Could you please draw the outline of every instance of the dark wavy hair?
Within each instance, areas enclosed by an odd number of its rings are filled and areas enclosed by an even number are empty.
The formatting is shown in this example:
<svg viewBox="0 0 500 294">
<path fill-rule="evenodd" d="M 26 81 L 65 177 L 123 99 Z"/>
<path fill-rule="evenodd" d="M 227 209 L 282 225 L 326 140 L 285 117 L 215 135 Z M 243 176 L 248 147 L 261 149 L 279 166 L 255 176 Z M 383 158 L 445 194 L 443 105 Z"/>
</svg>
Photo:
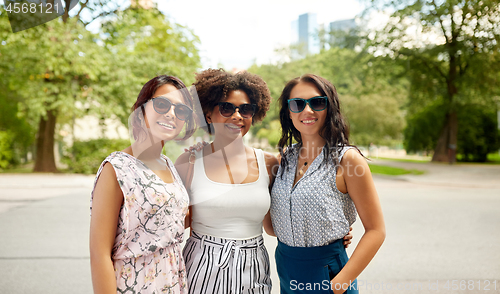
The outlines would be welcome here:
<svg viewBox="0 0 500 294">
<path fill-rule="evenodd" d="M 146 83 L 141 90 L 135 103 L 132 107 L 132 111 L 134 111 L 140 107 L 141 107 L 143 117 L 145 117 L 145 111 L 143 105 L 153 98 L 154 93 L 162 86 L 168 84 L 172 85 L 180 90 L 186 105 L 193 109 L 193 99 L 185 85 L 179 78 L 167 75 L 159 75 Z M 136 112 L 131 122 L 134 139 L 136 140 L 140 137 L 142 133 L 146 134 L 141 122 L 141 118 L 139 116 L 139 112 Z M 195 116 L 191 115 L 189 119 L 185 121 L 186 131 L 184 137 L 176 140 L 184 140 L 190 137 L 196 130 L 196 125 Z"/>
<path fill-rule="evenodd" d="M 281 157 L 281 176 L 283 175 L 284 167 L 288 168 L 288 162 L 286 156 L 284 156 L 284 148 L 292 146 L 294 139 L 301 147 L 302 143 L 301 133 L 295 127 L 291 119 L 287 101 L 290 97 L 291 91 L 299 82 L 307 82 L 316 86 L 322 96 L 328 97 L 327 111 L 325 123 L 321 128 L 319 132 L 320 136 L 325 140 L 325 145 L 323 149 L 324 157 L 323 163 L 327 163 L 332 158 L 335 165 L 339 164 L 338 159 L 338 150 L 343 147 L 348 146 L 353 146 L 349 142 L 349 128 L 347 122 L 341 112 L 339 98 L 335 86 L 327 80 L 319 76 L 312 74 L 306 74 L 302 76 L 295 78 L 289 81 L 284 88 L 278 102 L 280 109 L 279 114 L 282 130 L 282 134 L 278 144 Z"/>
<path fill-rule="evenodd" d="M 203 113 L 199 120 L 206 120 L 205 115 L 213 110 L 218 103 L 226 100 L 229 93 L 235 90 L 241 90 L 245 92 L 249 98 L 251 103 L 257 105 L 257 110 L 252 120 L 252 124 L 260 121 L 265 117 L 266 113 L 269 109 L 271 101 L 271 97 L 270 92 L 264 80 L 259 76 L 245 71 L 234 74 L 226 72 L 222 69 L 208 69 L 196 74 L 196 80 L 194 84 L 198 95 Z M 212 134 L 210 126 L 207 121 L 207 131 Z"/>
</svg>

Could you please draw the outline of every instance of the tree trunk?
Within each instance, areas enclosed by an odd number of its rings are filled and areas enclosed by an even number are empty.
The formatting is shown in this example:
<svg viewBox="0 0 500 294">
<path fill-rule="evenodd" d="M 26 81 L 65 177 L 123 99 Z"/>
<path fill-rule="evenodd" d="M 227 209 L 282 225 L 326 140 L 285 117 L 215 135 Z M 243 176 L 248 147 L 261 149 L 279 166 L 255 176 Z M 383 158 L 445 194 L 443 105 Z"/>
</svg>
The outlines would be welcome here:
<svg viewBox="0 0 500 294">
<path fill-rule="evenodd" d="M 440 134 L 432 159 L 432 161 L 444 162 L 448 162 L 452 163 L 456 161 L 457 136 L 458 132 L 458 121 L 456 111 L 452 111 L 447 114 L 445 124 Z"/>
<path fill-rule="evenodd" d="M 459 59 L 457 58 L 458 50 L 456 44 L 457 35 L 453 32 L 451 42 L 448 44 L 449 62 L 448 74 L 446 79 L 447 83 L 447 89 L 448 107 L 450 107 L 446 116 L 446 121 L 439 138 L 433 155 L 432 161 L 446 162 L 447 161 L 451 164 L 456 161 L 457 138 L 458 130 L 458 122 L 456 110 L 454 108 L 454 98 L 458 91 L 455 82 L 459 73 L 457 70 Z M 452 21 L 452 32 L 454 23 Z"/>
<path fill-rule="evenodd" d="M 36 154 L 34 172 L 58 172 L 55 164 L 54 149 L 54 143 L 56 120 L 56 110 L 48 110 L 45 118 L 42 116 L 40 119 L 39 127 L 36 145 L 37 149 Z"/>
</svg>

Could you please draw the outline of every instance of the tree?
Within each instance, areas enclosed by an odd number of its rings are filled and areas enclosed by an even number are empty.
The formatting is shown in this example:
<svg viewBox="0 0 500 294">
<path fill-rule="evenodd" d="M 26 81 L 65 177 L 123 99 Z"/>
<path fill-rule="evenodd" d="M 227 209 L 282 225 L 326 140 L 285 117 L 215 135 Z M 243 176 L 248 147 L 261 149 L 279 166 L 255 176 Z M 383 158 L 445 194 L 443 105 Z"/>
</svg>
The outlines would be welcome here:
<svg viewBox="0 0 500 294">
<path fill-rule="evenodd" d="M 110 6 L 102 1 L 93 1 L 87 0 L 78 4 L 76 12 L 71 15 L 70 10 L 74 7 L 77 1 L 65 0 L 62 17 L 45 24 L 14 34 L 9 32 L 7 17 L 5 11 L 1 8 L 1 20 L 2 24 L 1 39 L 3 45 L 0 52 L 2 56 L 2 75 L 9 78 L 9 89 L 23 100 L 26 111 L 33 119 L 39 119 L 36 140 L 36 151 L 34 171 L 43 172 L 57 172 L 54 157 L 54 143 L 57 117 L 69 108 L 74 108 L 74 98 L 84 94 L 78 90 L 78 86 L 84 86 L 87 82 L 96 80 L 100 65 L 98 60 L 102 60 L 102 52 L 97 54 L 97 58 L 92 58 L 95 51 L 100 51 L 93 40 L 95 39 L 83 26 L 98 17 L 112 14 L 116 7 L 110 10 Z M 86 20 L 79 15 L 86 15 Z"/>
<path fill-rule="evenodd" d="M 166 72 L 182 76 L 191 71 L 195 71 L 199 63 L 199 59 L 196 47 L 192 45 L 194 37 L 180 30 L 174 25 L 161 27 L 161 23 L 169 24 L 162 13 L 153 8 L 151 23 L 143 15 L 142 23 L 135 28 L 149 35 L 144 43 L 136 42 L 131 51 L 123 51 L 120 39 L 107 37 L 105 41 L 101 40 L 101 36 L 89 32 L 84 26 L 96 18 L 107 16 L 109 26 L 121 13 L 104 1 L 84 2 L 80 3 L 75 14 L 67 13 L 60 19 L 14 34 L 2 34 L 2 42 L 0 68 L 9 80 L 9 90 L 21 97 L 22 103 L 31 120 L 39 119 L 36 143 L 35 172 L 55 172 L 54 147 L 57 127 L 86 114 L 94 114 L 106 118 L 116 116 L 126 123 L 131 106 L 144 82 L 159 73 Z M 1 13 L 2 23 L 6 22 L 5 13 Z M 133 15 L 127 24 L 133 27 Z M 164 29 L 161 34 L 158 30 L 151 34 L 155 28 Z M 147 14 L 144 9 L 135 9 L 140 12 Z M 82 15 L 91 15 L 85 20 Z M 114 40 L 115 44 L 105 43 Z M 86 8 L 89 13 L 82 13 Z M 174 51 L 178 54 L 167 54 Z M 175 49 L 169 50 L 175 45 Z"/>
<path fill-rule="evenodd" d="M 73 114 L 78 112 L 74 102 L 79 101 L 84 105 L 86 101 L 97 102 L 87 108 L 97 108 L 99 90 L 93 92 L 93 85 L 99 82 L 99 77 L 107 71 L 106 50 L 94 42 L 95 36 L 88 31 L 75 19 L 67 19 L 65 24 L 60 18 L 48 23 L 14 34 L 3 35 L 2 40 L 5 44 L 1 49 L 3 75 L 8 79 L 9 83 L 10 96 L 16 96 L 23 106 L 25 115 L 29 116 L 29 120 L 38 120 L 35 163 L 34 171 L 41 172 L 57 172 L 54 157 L 54 144 L 56 133 L 57 117 Z"/>
<path fill-rule="evenodd" d="M 119 56 L 128 56 L 135 60 L 130 66 L 134 75 L 148 80 L 158 73 L 166 73 L 177 76 L 187 83 L 194 81 L 194 73 L 200 66 L 200 59 L 198 51 L 199 38 L 189 29 L 183 26 L 170 22 L 162 12 L 155 8 L 148 9 L 130 8 L 118 12 L 115 17 L 103 23 L 102 28 L 103 40 L 106 46 L 110 51 Z"/>
<path fill-rule="evenodd" d="M 496 105 L 492 98 L 499 95 L 500 47 L 500 6 L 497 0 L 413 0 L 409 1 L 389 0 L 371 0 L 373 6 L 369 9 L 383 11 L 387 9 L 392 11 L 386 26 L 375 33 L 367 32 L 368 49 L 377 54 L 384 54 L 395 58 L 407 66 L 407 75 L 410 81 L 408 112 L 408 127 L 407 134 L 416 134 L 418 129 L 422 129 L 423 114 L 432 109 L 432 113 L 439 115 L 433 123 L 433 127 L 440 127 L 439 134 L 433 141 L 432 146 L 426 143 L 424 148 L 434 148 L 433 161 L 446 161 L 455 159 L 449 157 L 449 151 L 457 148 L 460 126 L 458 113 L 472 105 Z M 406 137 L 408 147 L 414 138 Z M 434 136 L 433 128 L 428 136 Z"/>
</svg>

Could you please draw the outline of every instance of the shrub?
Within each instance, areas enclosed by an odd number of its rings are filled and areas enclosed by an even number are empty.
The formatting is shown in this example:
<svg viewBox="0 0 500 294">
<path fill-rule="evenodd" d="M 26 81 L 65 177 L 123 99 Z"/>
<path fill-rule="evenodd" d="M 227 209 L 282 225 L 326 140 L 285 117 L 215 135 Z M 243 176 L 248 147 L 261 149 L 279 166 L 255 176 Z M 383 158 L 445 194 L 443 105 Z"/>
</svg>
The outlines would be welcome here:
<svg viewBox="0 0 500 294">
<path fill-rule="evenodd" d="M 62 159 L 62 162 L 68 165 L 68 171 L 76 173 L 91 174 L 95 174 L 103 160 L 112 152 L 122 150 L 129 146 L 130 142 L 129 140 L 115 139 L 93 139 L 95 140 L 83 141 L 75 141 L 68 151 L 69 154 Z"/>
<path fill-rule="evenodd" d="M 11 165 L 13 158 L 12 146 L 13 144 L 13 137 L 11 133 L 3 131 L 0 131 L 0 169 L 5 169 Z"/>
</svg>

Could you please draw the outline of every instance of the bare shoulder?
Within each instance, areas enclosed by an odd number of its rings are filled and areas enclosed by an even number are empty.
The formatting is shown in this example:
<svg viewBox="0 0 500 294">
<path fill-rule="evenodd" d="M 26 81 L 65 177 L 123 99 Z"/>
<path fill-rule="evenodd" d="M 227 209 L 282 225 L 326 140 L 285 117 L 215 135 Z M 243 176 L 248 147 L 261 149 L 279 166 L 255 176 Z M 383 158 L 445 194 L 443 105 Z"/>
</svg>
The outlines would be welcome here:
<svg viewBox="0 0 500 294">
<path fill-rule="evenodd" d="M 353 176 L 360 177 L 366 176 L 371 174 L 368 164 L 365 157 L 355 148 L 351 148 L 346 151 L 340 163 L 341 170 L 338 172 L 345 177 L 349 178 Z"/>
<path fill-rule="evenodd" d="M 110 162 L 106 162 L 103 167 L 99 176 L 98 181 L 97 179 L 97 184 L 104 182 L 106 182 L 102 184 L 109 184 L 110 182 L 117 181 L 117 179 L 115 171 L 111 163 Z"/>
<path fill-rule="evenodd" d="M 177 159 L 175 163 L 176 167 L 179 164 L 185 164 L 189 162 L 189 158 L 191 154 L 190 152 L 184 152 L 184 153 L 180 155 Z"/>
<path fill-rule="evenodd" d="M 353 148 L 351 148 L 345 152 L 343 156 L 340 164 L 344 166 L 344 165 L 351 164 L 356 164 L 365 163 L 366 165 L 366 160 L 357 149 Z"/>
<path fill-rule="evenodd" d="M 277 158 L 272 154 L 268 152 L 263 151 L 265 159 L 266 165 L 270 180 L 270 187 L 272 187 L 272 185 L 274 182 L 275 176 L 277 173 L 279 165 L 279 162 Z"/>
<path fill-rule="evenodd" d="M 184 177 L 188 170 L 189 166 L 189 160 L 191 153 L 189 152 L 185 152 L 178 157 L 175 163 L 175 167 L 182 179 Z"/>
<path fill-rule="evenodd" d="M 114 169 L 111 163 L 106 162 L 103 167 L 100 174 L 93 192 L 93 196 L 94 202 L 98 202 L 102 199 L 107 199 L 103 201 L 111 201 L 116 200 L 117 203 L 122 201 L 123 195 L 120 187 L 118 183 L 116 174 Z"/>
<path fill-rule="evenodd" d="M 264 157 L 265 157 L 266 165 L 269 166 L 274 166 L 279 164 L 279 162 L 276 156 L 269 152 L 267 152 L 263 151 Z"/>
</svg>

